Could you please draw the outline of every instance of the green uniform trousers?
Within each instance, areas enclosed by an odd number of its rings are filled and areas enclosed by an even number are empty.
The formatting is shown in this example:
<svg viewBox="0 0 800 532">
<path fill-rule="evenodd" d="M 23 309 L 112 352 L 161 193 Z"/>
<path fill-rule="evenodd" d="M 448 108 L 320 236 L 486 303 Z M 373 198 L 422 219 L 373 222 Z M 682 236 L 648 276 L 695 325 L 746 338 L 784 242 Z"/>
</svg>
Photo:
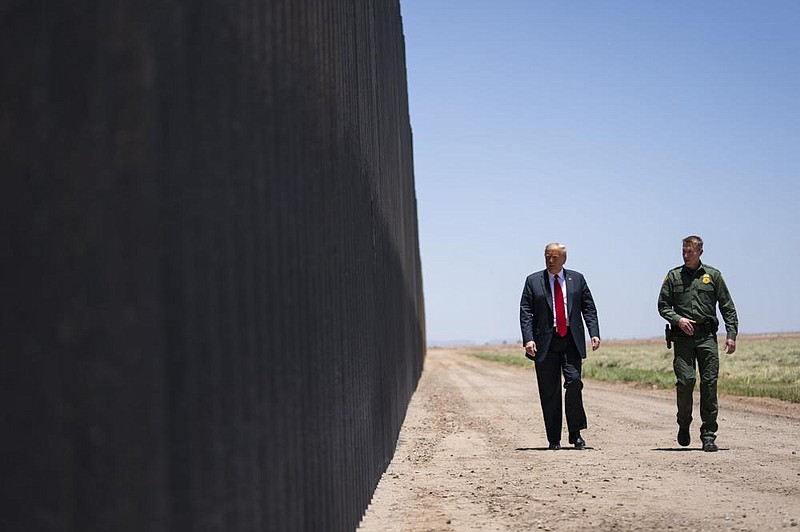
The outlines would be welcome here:
<svg viewBox="0 0 800 532">
<path fill-rule="evenodd" d="M 700 430 L 700 437 L 703 442 L 715 440 L 718 427 L 717 420 L 718 412 L 717 385 L 719 370 L 719 359 L 717 339 L 715 334 L 704 334 L 697 337 L 678 337 L 674 339 L 674 356 L 673 367 L 676 377 L 677 413 L 677 422 L 679 426 L 688 428 L 692 422 L 693 392 L 696 379 L 696 368 L 700 371 L 700 412 L 702 423 Z"/>
</svg>

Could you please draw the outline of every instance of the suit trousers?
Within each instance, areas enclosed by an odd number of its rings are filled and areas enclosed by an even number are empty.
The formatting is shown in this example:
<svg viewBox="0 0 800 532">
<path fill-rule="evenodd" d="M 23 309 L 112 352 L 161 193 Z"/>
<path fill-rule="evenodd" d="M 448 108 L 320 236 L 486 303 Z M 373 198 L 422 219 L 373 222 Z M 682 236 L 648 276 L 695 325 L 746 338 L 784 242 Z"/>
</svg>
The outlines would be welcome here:
<svg viewBox="0 0 800 532">
<path fill-rule="evenodd" d="M 582 389 L 581 370 L 582 360 L 574 341 L 569 333 L 563 338 L 554 333 L 548 352 L 543 361 L 535 363 L 538 388 L 543 414 L 547 437 L 550 443 L 561 442 L 562 418 L 561 377 L 563 372 L 565 390 L 564 399 L 564 407 L 566 416 L 568 431 L 573 433 L 587 428 L 587 421 L 582 399 Z"/>
</svg>

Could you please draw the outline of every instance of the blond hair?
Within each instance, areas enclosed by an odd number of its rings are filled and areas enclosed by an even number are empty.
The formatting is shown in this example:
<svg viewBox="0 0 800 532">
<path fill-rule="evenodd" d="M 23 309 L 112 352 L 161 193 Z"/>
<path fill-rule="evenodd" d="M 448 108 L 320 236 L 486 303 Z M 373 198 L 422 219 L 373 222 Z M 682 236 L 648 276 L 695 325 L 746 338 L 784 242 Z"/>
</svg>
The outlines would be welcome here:
<svg viewBox="0 0 800 532">
<path fill-rule="evenodd" d="M 693 249 L 698 250 L 703 250 L 703 241 L 701 237 L 695 235 L 691 235 L 686 237 L 681 241 L 685 245 L 691 245 Z"/>
<path fill-rule="evenodd" d="M 544 250 L 546 254 L 548 249 L 554 248 L 557 249 L 566 257 L 567 250 L 566 246 L 560 243 L 556 242 L 552 242 L 552 243 L 546 245 Z"/>
</svg>

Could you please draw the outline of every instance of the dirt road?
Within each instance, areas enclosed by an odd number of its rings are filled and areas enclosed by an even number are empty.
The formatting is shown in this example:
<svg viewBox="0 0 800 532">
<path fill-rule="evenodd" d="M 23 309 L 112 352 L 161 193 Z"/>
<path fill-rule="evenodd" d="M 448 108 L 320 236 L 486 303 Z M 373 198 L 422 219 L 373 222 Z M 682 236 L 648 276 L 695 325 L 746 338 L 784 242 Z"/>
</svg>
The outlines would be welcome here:
<svg viewBox="0 0 800 532">
<path fill-rule="evenodd" d="M 721 396 L 719 453 L 703 453 L 698 446 L 699 411 L 696 403 L 691 447 L 681 449 L 676 442 L 674 392 L 587 381 L 583 394 L 590 426 L 583 434 L 589 447 L 581 452 L 570 447 L 557 451 L 548 451 L 532 368 L 510 367 L 484 361 L 445 349 L 429 350 L 422 379 L 410 405 L 394 459 L 381 481 L 360 528 L 366 531 L 405 530 L 753 530 L 800 529 L 800 405 L 774 401 Z"/>
</svg>

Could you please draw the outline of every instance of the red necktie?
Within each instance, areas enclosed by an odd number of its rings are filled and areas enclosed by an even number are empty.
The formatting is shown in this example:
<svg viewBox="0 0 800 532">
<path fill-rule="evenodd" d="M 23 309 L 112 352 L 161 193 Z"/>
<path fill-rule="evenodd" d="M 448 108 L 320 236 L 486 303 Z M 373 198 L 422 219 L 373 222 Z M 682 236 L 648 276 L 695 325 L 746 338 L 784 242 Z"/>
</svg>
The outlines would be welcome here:
<svg viewBox="0 0 800 532">
<path fill-rule="evenodd" d="M 558 276 L 554 276 L 554 299 L 556 322 L 556 330 L 559 336 L 564 337 L 567 332 L 567 326 L 562 289 Z"/>
</svg>

